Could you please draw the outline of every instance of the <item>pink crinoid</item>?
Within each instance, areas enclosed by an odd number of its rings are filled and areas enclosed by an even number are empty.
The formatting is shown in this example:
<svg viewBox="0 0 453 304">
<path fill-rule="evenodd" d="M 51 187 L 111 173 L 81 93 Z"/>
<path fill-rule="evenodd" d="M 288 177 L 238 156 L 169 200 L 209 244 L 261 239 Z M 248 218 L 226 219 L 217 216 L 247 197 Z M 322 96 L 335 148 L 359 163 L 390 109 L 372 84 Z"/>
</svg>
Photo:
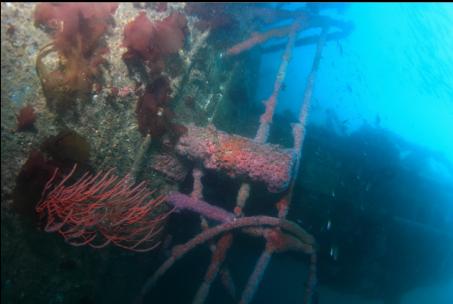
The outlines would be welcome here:
<svg viewBox="0 0 453 304">
<path fill-rule="evenodd" d="M 87 173 L 70 186 L 65 185 L 77 169 L 75 165 L 71 172 L 57 184 L 55 180 L 57 175 L 57 169 L 47 183 L 43 192 L 43 198 L 36 208 L 38 215 L 46 221 L 44 229 L 48 232 L 58 232 L 70 244 L 76 246 L 88 245 L 95 248 L 101 248 L 111 243 L 115 245 L 129 250 L 143 252 L 152 250 L 159 245 L 165 220 L 171 212 L 164 205 L 164 196 L 152 197 L 154 191 L 149 191 L 144 182 L 134 185 L 129 175 L 121 179 L 112 174 L 113 169 L 106 172 L 100 172 L 94 176 Z"/>
</svg>

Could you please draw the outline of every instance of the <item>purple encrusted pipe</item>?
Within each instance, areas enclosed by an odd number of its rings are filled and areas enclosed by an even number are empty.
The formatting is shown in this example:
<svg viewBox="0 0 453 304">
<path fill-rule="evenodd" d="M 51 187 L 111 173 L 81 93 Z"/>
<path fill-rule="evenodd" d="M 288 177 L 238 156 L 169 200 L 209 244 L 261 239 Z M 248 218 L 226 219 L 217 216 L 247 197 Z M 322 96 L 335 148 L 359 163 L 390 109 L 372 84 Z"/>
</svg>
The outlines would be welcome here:
<svg viewBox="0 0 453 304">
<path fill-rule="evenodd" d="M 181 193 L 176 192 L 174 193 L 170 193 L 166 198 L 167 203 L 168 203 L 176 208 L 176 211 L 185 210 L 189 210 L 202 215 L 207 218 L 213 220 L 223 223 L 234 221 L 235 215 L 226 211 L 221 208 L 211 205 L 206 202 L 189 196 Z"/>
</svg>

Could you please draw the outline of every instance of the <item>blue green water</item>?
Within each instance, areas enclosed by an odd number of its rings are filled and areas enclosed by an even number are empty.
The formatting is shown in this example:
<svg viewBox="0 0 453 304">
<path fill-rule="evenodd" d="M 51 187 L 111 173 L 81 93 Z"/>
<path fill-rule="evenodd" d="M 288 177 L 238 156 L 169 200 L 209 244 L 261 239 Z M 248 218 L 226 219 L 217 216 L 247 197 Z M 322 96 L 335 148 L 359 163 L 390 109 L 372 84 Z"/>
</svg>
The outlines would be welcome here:
<svg viewBox="0 0 453 304">
<path fill-rule="evenodd" d="M 453 162 L 453 54 L 453 7 L 451 3 L 427 4 L 375 3 L 358 3 L 349 5 L 340 14 L 334 9 L 322 13 L 344 20 L 352 21 L 355 27 L 351 34 L 341 41 L 328 43 L 323 51 L 323 59 L 316 84 L 315 97 L 313 116 L 312 120 L 323 120 L 322 113 L 326 108 L 333 109 L 341 120 L 347 120 L 348 130 L 353 130 L 364 122 L 374 123 L 378 115 L 381 126 L 399 134 L 411 141 L 443 153 L 449 160 Z M 315 46 L 296 48 L 287 76 L 287 88 L 281 95 L 279 110 L 289 109 L 296 112 L 300 104 L 306 76 L 310 67 Z M 280 55 L 274 53 L 263 59 L 261 83 L 258 99 L 268 95 Z"/>
<path fill-rule="evenodd" d="M 326 15 L 354 22 L 354 29 L 350 35 L 342 40 L 329 42 L 325 45 L 316 84 L 309 124 L 328 128 L 345 137 L 352 136 L 364 126 L 388 132 L 401 139 L 397 146 L 400 161 L 406 168 L 409 175 L 422 178 L 408 183 L 399 172 L 395 178 L 385 177 L 386 186 L 380 187 L 372 196 L 364 185 L 366 204 L 382 205 L 381 210 L 365 207 L 369 212 L 387 212 L 378 221 L 397 215 L 404 218 L 383 234 L 381 241 L 376 236 L 376 232 L 369 232 L 367 249 L 358 247 L 363 253 L 356 256 L 357 260 L 368 254 L 369 262 L 360 263 L 362 278 L 350 284 L 356 287 L 354 291 L 346 289 L 346 284 L 333 292 L 328 283 L 320 278 L 320 294 L 319 303 L 383 303 L 453 303 L 453 269 L 451 249 L 453 225 L 453 6 L 449 3 L 353 3 L 342 10 L 330 9 L 322 12 Z M 315 45 L 296 48 L 289 66 L 284 89 L 280 95 L 278 113 L 288 117 L 297 115 L 301 103 L 306 80 L 315 50 Z M 256 99 L 261 100 L 269 96 L 282 52 L 266 54 L 262 60 L 259 89 Z M 338 267 L 337 275 L 342 276 L 340 263 L 347 264 L 341 257 L 347 254 L 333 245 L 325 255 L 339 260 L 331 263 L 331 267 Z M 379 289 L 376 299 L 366 299 L 359 293 L 361 283 Z M 383 154 L 363 158 L 375 163 L 375 168 L 386 166 L 389 159 Z M 394 287 L 398 285 L 407 285 L 398 296 L 384 296 L 390 288 L 381 282 L 386 281 Z M 435 242 L 427 231 L 441 223 L 440 235 Z M 392 254 L 388 253 L 391 234 L 401 246 L 396 246 Z M 376 226 L 370 223 L 349 229 L 363 232 L 363 228 Z M 445 264 L 436 264 L 436 260 L 447 250 Z M 373 135 L 364 131 L 362 140 L 372 142 Z M 349 145 L 351 155 L 360 150 L 359 146 Z M 381 279 L 374 279 L 377 267 L 381 269 Z M 426 154 L 413 153 L 415 147 L 424 150 Z M 286 4 L 286 8 L 297 8 L 299 4 Z M 426 179 L 434 181 L 440 187 L 427 183 Z M 449 274 L 439 279 L 439 271 Z M 383 262 L 386 256 L 395 263 Z M 423 271 L 423 267 L 432 267 L 430 271 Z M 359 265 L 350 260 L 350 267 Z M 415 146 L 408 148 L 402 141 Z M 347 234 L 340 234 L 343 242 Z M 354 236 L 350 242 L 359 242 Z M 410 280 L 420 282 L 411 285 Z M 350 279 L 343 276 L 344 283 Z M 344 219 L 340 225 L 348 224 Z M 381 247 L 375 245 L 379 242 L 383 243 Z M 337 149 L 333 143 L 332 152 Z"/>
</svg>

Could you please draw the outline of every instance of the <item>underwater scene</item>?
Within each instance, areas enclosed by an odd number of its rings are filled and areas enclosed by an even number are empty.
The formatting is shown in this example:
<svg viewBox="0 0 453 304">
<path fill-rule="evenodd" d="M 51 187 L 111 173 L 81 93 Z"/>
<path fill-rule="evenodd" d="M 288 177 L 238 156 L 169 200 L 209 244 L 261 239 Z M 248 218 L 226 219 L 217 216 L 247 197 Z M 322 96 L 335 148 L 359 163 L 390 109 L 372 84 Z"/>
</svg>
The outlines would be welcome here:
<svg viewBox="0 0 453 304">
<path fill-rule="evenodd" d="M 1 2 L 1 303 L 66 304 L 187 304 L 282 304 L 453 304 L 453 3 L 177 3 L 155 2 L 111 3 L 37 3 Z"/>
</svg>

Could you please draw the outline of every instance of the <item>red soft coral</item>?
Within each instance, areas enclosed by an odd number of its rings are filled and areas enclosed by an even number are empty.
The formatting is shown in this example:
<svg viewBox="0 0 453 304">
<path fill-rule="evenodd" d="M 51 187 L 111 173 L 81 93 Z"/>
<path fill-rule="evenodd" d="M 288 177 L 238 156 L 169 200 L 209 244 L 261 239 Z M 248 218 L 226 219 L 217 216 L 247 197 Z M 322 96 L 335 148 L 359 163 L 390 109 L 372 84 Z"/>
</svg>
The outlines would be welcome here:
<svg viewBox="0 0 453 304">
<path fill-rule="evenodd" d="M 37 60 L 37 68 L 48 103 L 53 106 L 57 103 L 63 104 L 77 97 L 85 96 L 91 92 L 94 83 L 101 75 L 101 71 L 99 67 L 106 60 L 102 57 L 109 50 L 103 44 L 102 38 L 112 24 L 112 17 L 119 4 L 107 3 L 41 3 L 36 6 L 34 17 L 36 25 L 40 25 L 52 33 L 53 39 L 52 43 L 46 46 L 41 50 Z M 44 56 L 55 51 L 60 55 L 60 66 L 54 72 L 48 72 L 42 60 Z M 66 109 L 65 105 L 59 109 Z"/>
<path fill-rule="evenodd" d="M 187 24 L 187 20 L 183 14 L 175 13 L 160 21 L 152 22 L 147 17 L 145 12 L 141 12 L 135 19 L 127 24 L 124 30 L 124 36 L 123 45 L 129 50 L 122 56 L 125 60 L 137 56 L 146 61 L 156 61 L 161 60 L 164 56 L 178 52 L 183 47 Z"/>
<path fill-rule="evenodd" d="M 41 3 L 36 6 L 35 16 L 35 25 L 42 25 L 50 30 L 54 31 L 54 45 L 61 55 L 68 56 L 72 53 L 74 47 L 78 48 L 84 56 L 89 56 L 94 52 L 97 46 L 99 38 L 107 31 L 111 18 L 119 4 L 109 3 Z"/>
<path fill-rule="evenodd" d="M 147 17 L 145 12 L 141 12 L 135 19 L 127 24 L 124 29 L 124 36 L 123 45 L 129 49 L 122 57 L 126 59 L 139 55 L 142 59 L 146 60 L 150 59 L 151 52 L 150 49 L 151 41 L 153 37 L 154 31 L 153 25 Z"/>
<path fill-rule="evenodd" d="M 145 12 L 141 12 L 135 19 L 127 24 L 124 30 L 124 36 L 123 45 L 127 47 L 127 51 L 123 56 L 124 60 L 137 59 L 142 60 L 144 64 L 148 66 L 153 73 L 160 74 L 164 67 L 164 60 L 166 56 L 176 53 L 183 47 L 187 28 L 187 21 L 184 15 L 178 13 L 174 13 L 162 20 L 153 22 L 148 19 Z M 136 111 L 139 129 L 143 135 L 149 134 L 154 138 L 161 138 L 167 133 L 173 140 L 185 131 L 185 128 L 171 122 L 173 117 L 173 113 L 169 106 L 171 90 L 168 78 L 163 76 L 154 77 L 154 81 L 147 85 L 144 95 L 139 98 L 137 105 Z"/>
<path fill-rule="evenodd" d="M 160 49 L 161 53 L 166 55 L 178 52 L 183 46 L 187 27 L 187 21 L 184 15 L 178 13 L 174 13 L 161 21 L 155 23 L 156 32 L 155 33 L 155 46 Z"/>
<path fill-rule="evenodd" d="M 161 76 L 148 85 L 144 94 L 138 101 L 136 111 L 139 129 L 142 135 L 150 134 L 154 138 L 161 139 L 164 135 L 168 135 L 170 140 L 173 142 L 180 136 L 186 132 L 186 128 L 183 126 L 172 122 L 174 114 L 169 105 L 171 90 L 169 84 L 169 80 L 165 77 Z"/>
<path fill-rule="evenodd" d="M 171 92 L 168 79 L 164 77 L 160 77 L 154 81 L 154 82 L 147 86 L 145 93 L 138 101 L 136 110 L 140 132 L 144 135 L 148 134 L 148 133 L 157 138 L 162 136 L 170 126 L 170 121 L 173 115 L 171 111 L 168 107 Z"/>
<path fill-rule="evenodd" d="M 22 107 L 17 117 L 17 131 L 22 131 L 29 130 L 33 129 L 35 121 L 36 121 L 36 114 L 33 107 L 29 105 Z"/>
</svg>

